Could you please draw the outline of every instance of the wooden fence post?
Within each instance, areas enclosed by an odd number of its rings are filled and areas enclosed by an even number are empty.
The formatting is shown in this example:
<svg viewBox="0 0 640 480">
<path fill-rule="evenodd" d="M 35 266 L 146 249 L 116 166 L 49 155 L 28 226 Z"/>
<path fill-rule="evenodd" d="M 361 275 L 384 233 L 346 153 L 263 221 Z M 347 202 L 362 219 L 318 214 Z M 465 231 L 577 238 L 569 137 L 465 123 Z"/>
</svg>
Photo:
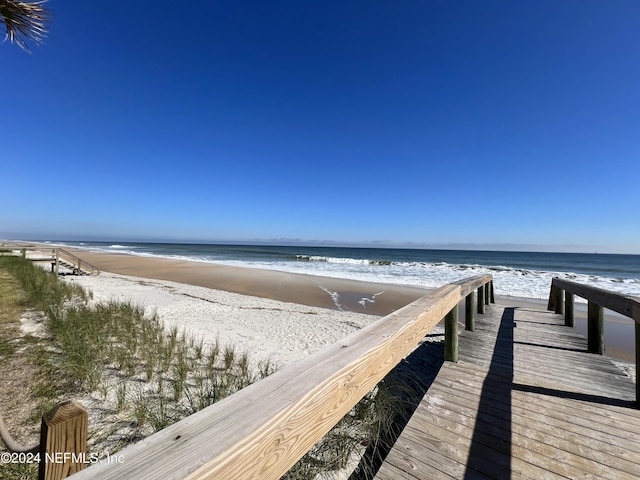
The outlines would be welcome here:
<svg viewBox="0 0 640 480">
<path fill-rule="evenodd" d="M 483 285 L 477 289 L 478 294 L 477 301 L 477 313 L 482 314 L 486 313 L 485 312 L 485 286 Z"/>
<path fill-rule="evenodd" d="M 604 354 L 605 347 L 604 344 L 604 322 L 603 307 L 596 304 L 588 300 L 588 350 L 593 353 Z"/>
<path fill-rule="evenodd" d="M 492 279 L 489 284 L 490 286 L 490 303 L 495 304 L 495 298 L 494 287 L 494 283 Z"/>
<path fill-rule="evenodd" d="M 555 292 L 554 310 L 556 314 L 562 314 L 564 313 L 564 309 L 563 290 L 560 288 L 556 287 Z"/>
<path fill-rule="evenodd" d="M 465 298 L 465 330 L 475 331 L 475 314 L 476 306 L 475 291 L 471 291 Z"/>
<path fill-rule="evenodd" d="M 574 308 L 574 294 L 567 291 L 565 291 L 565 326 L 575 327 Z"/>
<path fill-rule="evenodd" d="M 445 360 L 458 363 L 458 306 L 455 306 L 445 317 Z"/>
<path fill-rule="evenodd" d="M 636 373 L 640 365 L 640 323 L 637 321 L 635 321 L 635 347 L 636 369 Z M 640 381 L 639 383 L 636 376 L 636 403 L 639 408 L 640 406 Z"/>
<path fill-rule="evenodd" d="M 555 303 L 556 297 L 555 293 L 556 287 L 552 284 L 550 288 L 550 292 L 549 297 L 547 308 L 548 311 L 554 311 L 555 309 Z"/>
<path fill-rule="evenodd" d="M 68 401 L 56 406 L 43 416 L 41 429 L 40 450 L 39 480 L 59 480 L 67 477 L 85 468 L 87 459 L 86 453 L 88 421 L 88 413 L 78 402 Z"/>
</svg>

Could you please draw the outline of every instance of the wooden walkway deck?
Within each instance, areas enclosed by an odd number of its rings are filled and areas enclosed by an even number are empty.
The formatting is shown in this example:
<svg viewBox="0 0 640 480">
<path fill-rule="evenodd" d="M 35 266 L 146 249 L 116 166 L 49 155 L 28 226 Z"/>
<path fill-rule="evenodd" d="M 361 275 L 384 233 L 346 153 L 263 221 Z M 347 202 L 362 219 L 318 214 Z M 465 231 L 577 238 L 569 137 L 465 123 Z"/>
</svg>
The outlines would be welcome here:
<svg viewBox="0 0 640 480">
<path fill-rule="evenodd" d="M 487 307 L 487 314 L 477 316 L 476 331 L 460 333 L 460 360 L 457 364 L 446 362 L 376 475 L 379 480 L 405 479 L 499 479 L 520 478 L 543 479 L 550 478 L 640 479 L 640 412 L 635 405 L 635 384 L 604 356 L 587 353 L 587 340 L 572 328 L 564 326 L 563 316 L 552 313 L 494 304 Z"/>
</svg>

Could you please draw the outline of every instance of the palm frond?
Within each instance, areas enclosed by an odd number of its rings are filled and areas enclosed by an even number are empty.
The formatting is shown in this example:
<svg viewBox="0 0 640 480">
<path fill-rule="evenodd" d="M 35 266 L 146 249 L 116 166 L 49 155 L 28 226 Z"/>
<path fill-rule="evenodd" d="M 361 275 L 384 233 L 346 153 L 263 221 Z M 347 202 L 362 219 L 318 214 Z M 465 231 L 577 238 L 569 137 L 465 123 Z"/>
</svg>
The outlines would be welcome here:
<svg viewBox="0 0 640 480">
<path fill-rule="evenodd" d="M 46 2 L 46 0 L 27 3 L 15 0 L 0 0 L 0 24 L 3 24 L 6 32 L 5 38 L 16 44 L 25 50 L 30 52 L 27 41 L 32 41 L 36 44 L 41 44 L 47 32 L 45 27 L 45 23 L 48 17 L 47 11 L 43 6 Z"/>
</svg>

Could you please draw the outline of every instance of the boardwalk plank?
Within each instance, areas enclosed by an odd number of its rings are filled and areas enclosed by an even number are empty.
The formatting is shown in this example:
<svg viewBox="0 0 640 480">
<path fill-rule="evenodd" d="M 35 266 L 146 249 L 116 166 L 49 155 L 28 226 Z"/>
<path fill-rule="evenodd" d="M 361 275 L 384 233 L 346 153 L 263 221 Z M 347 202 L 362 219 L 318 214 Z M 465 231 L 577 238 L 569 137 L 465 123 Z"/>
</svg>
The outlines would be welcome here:
<svg viewBox="0 0 640 480">
<path fill-rule="evenodd" d="M 460 331 L 460 363 L 445 363 L 400 437 L 380 470 L 379 479 L 420 478 L 435 478 L 434 470 L 455 478 L 581 478 L 632 479 L 640 478 L 640 412 L 635 406 L 635 384 L 606 357 L 588 353 L 586 339 L 572 328 L 564 327 L 564 318 L 550 312 L 491 305 L 478 317 L 475 332 Z"/>
</svg>

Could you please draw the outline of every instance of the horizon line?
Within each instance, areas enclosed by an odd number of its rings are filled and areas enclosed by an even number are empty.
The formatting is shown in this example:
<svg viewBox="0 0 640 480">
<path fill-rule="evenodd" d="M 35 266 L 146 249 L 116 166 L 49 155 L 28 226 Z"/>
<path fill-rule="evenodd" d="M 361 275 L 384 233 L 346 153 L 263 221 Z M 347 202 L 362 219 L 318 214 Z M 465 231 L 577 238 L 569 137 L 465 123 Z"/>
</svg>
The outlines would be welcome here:
<svg viewBox="0 0 640 480">
<path fill-rule="evenodd" d="M 42 243 L 69 242 L 80 243 L 84 242 L 103 243 L 143 243 L 211 245 L 234 245 L 238 246 L 249 245 L 292 247 L 365 248 L 382 248 L 393 249 L 426 250 L 492 251 L 522 253 L 565 253 L 588 254 L 623 255 L 640 255 L 640 253 L 622 252 L 618 251 L 612 252 L 607 248 L 585 245 L 557 244 L 553 245 L 543 244 L 497 243 L 449 242 L 430 243 L 426 242 L 399 242 L 378 240 L 368 241 L 310 240 L 285 238 L 273 239 L 209 239 L 164 237 L 144 238 L 101 237 L 85 238 L 75 236 L 65 237 L 60 236 L 28 235 L 13 235 L 2 240 L 9 241 L 37 242 Z"/>
</svg>

